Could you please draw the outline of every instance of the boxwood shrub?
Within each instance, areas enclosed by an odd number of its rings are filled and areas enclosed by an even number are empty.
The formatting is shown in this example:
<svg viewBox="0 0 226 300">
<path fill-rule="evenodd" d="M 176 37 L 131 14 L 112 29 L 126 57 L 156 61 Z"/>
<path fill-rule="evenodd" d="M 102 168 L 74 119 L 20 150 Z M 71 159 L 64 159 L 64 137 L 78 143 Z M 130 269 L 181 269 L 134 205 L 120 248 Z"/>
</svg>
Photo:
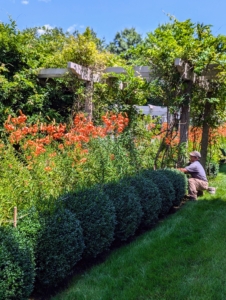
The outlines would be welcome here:
<svg viewBox="0 0 226 300">
<path fill-rule="evenodd" d="M 206 167 L 206 171 L 207 175 L 211 178 L 213 178 L 217 176 L 219 172 L 219 163 L 215 162 L 209 162 Z"/>
<path fill-rule="evenodd" d="M 108 183 L 104 185 L 104 191 L 109 197 L 112 200 L 115 207 L 116 219 L 115 236 L 116 240 L 124 241 L 128 239 L 130 236 L 134 235 L 141 223 L 142 214 L 143 214 L 139 196 L 134 186 L 130 185 L 130 180 L 125 179 L 118 182 L 114 182 Z"/>
<path fill-rule="evenodd" d="M 172 206 L 179 206 L 187 191 L 188 182 L 187 180 L 187 176 L 183 173 L 175 169 L 166 169 L 162 170 L 158 170 L 158 172 L 160 172 L 168 178 L 172 184 L 175 192 L 175 197 L 172 204 L 174 205 Z"/>
<path fill-rule="evenodd" d="M 21 234 L 25 237 L 33 251 L 35 250 L 38 237 L 39 234 L 41 229 L 40 217 L 38 211 L 33 207 L 31 207 L 31 208 L 27 210 L 23 210 L 19 212 L 18 219 L 17 228 L 20 233 Z"/>
<path fill-rule="evenodd" d="M 35 275 L 34 266 L 34 258 L 27 242 L 23 235 L 20 234 L 16 228 L 6 227 L 0 227 L 0 290 L 0 299 L 8 300 L 15 299 L 15 300 L 28 299 L 33 290 L 34 286 L 34 279 Z"/>
<path fill-rule="evenodd" d="M 75 193 L 71 193 L 67 195 L 63 198 L 64 206 L 69 209 L 76 214 L 81 223 L 83 231 L 84 240 L 85 244 L 85 249 L 83 255 L 84 258 L 88 258 L 95 257 L 103 251 L 108 249 L 114 239 L 115 219 L 115 209 L 113 203 L 109 198 L 103 191 L 100 186 L 96 185 L 91 188 L 87 189 L 81 190 Z"/>
<path fill-rule="evenodd" d="M 73 268 L 81 258 L 84 249 L 84 245 L 82 229 L 79 221 L 74 213 L 66 209 L 59 209 L 50 215 L 47 214 L 41 218 L 41 229 L 38 238 L 36 251 L 37 281 L 38 284 L 47 288 L 54 287 L 71 273 Z"/>
<path fill-rule="evenodd" d="M 142 208 L 143 214 L 141 222 L 141 227 L 150 227 L 154 225 L 158 220 L 158 218 L 162 205 L 162 201 L 159 190 L 156 184 L 149 178 L 144 176 L 138 175 L 136 176 L 131 177 L 130 182 L 131 180 L 131 185 L 135 187 L 135 188 L 138 193 L 140 201 Z"/>
<path fill-rule="evenodd" d="M 173 202 L 175 198 L 175 194 L 174 189 L 172 184 L 166 176 L 161 172 L 157 170 L 158 171 L 148 170 L 144 170 L 142 173 L 142 175 L 147 177 L 151 179 L 158 187 L 161 196 L 162 202 L 162 206 L 160 212 L 160 216 L 165 216 L 169 211 L 173 204 Z"/>
</svg>

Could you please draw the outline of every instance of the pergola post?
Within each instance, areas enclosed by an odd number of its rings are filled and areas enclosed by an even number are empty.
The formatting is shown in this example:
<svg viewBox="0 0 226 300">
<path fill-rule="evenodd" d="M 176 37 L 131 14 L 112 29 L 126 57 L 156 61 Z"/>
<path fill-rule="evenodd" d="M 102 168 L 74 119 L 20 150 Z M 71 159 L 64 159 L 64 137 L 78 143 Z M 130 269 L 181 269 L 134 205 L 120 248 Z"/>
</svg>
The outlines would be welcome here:
<svg viewBox="0 0 226 300">
<path fill-rule="evenodd" d="M 182 108 L 181 122 L 180 127 L 180 143 L 185 142 L 187 143 L 188 139 L 188 132 L 190 117 L 189 111 L 190 109 L 190 105 L 192 85 L 196 84 L 203 89 L 207 91 L 208 98 L 210 98 L 212 94 L 210 84 L 211 80 L 215 79 L 220 70 L 218 64 L 209 64 L 206 68 L 202 73 L 201 76 L 197 76 L 193 71 L 190 65 L 178 57 L 175 61 L 175 65 L 183 80 L 186 82 L 187 86 L 185 103 Z M 201 162 L 204 168 L 206 167 L 209 131 L 210 128 L 207 120 L 211 110 L 211 103 L 206 102 L 204 110 L 203 123 L 203 128 L 201 144 Z M 187 133 L 185 132 L 187 127 Z M 186 128 L 183 127 L 186 126 Z"/>
<path fill-rule="evenodd" d="M 93 81 L 87 81 L 86 84 L 86 91 L 85 95 L 86 93 L 85 104 L 85 112 L 87 115 L 88 120 L 91 121 L 93 116 L 93 104 L 92 100 L 93 92 Z"/>
</svg>

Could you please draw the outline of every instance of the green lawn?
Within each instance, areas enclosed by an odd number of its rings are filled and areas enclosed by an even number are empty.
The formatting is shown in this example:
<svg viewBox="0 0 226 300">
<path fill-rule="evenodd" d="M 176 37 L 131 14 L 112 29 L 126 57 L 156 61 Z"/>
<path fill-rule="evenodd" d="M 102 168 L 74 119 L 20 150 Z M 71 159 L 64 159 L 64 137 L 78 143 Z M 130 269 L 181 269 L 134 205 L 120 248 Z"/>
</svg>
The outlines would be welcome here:
<svg viewBox="0 0 226 300">
<path fill-rule="evenodd" d="M 209 185 L 218 187 L 215 195 L 211 195 L 206 192 L 197 202 L 188 202 L 175 213 L 162 221 L 153 229 L 139 237 L 130 244 L 112 252 L 104 263 L 98 265 L 87 271 L 83 275 L 75 276 L 67 290 L 51 299 L 54 300 L 78 300 L 82 299 L 93 300 L 149 300 L 180 299 L 209 300 L 226 299 L 226 196 L 225 192 L 226 180 L 226 166 L 222 166 L 220 175 Z"/>
</svg>

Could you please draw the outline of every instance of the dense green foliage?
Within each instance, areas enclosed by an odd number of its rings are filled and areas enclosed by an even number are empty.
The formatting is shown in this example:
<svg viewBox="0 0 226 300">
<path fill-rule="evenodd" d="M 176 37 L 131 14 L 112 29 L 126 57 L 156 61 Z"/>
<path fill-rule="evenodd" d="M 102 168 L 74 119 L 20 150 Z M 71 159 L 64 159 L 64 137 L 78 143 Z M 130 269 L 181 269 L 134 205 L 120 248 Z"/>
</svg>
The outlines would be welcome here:
<svg viewBox="0 0 226 300">
<path fill-rule="evenodd" d="M 66 195 L 62 198 L 63 206 L 67 208 L 74 213 L 76 213 L 76 215 L 81 224 L 83 232 L 84 241 L 85 245 L 85 249 L 83 255 L 84 257 L 89 258 L 96 257 L 100 253 L 109 248 L 114 238 L 115 222 L 115 209 L 111 199 L 103 192 L 100 186 L 94 186 L 94 187 L 82 190 L 75 193 L 71 193 Z"/>
<path fill-rule="evenodd" d="M 116 220 L 115 235 L 115 239 L 123 241 L 128 239 L 129 237 L 134 235 L 139 226 L 141 222 L 142 214 L 143 214 L 139 196 L 135 188 L 131 185 L 129 180 L 123 179 L 122 181 L 109 183 L 104 186 L 104 193 L 106 193 L 112 201 L 115 207 Z"/>
<path fill-rule="evenodd" d="M 207 153 L 208 147 L 208 137 L 210 128 L 214 128 L 220 125 L 218 124 L 225 121 L 225 93 L 226 87 L 225 83 L 226 49 L 226 38 L 222 35 L 214 36 L 211 30 L 211 25 L 197 24 L 193 23 L 190 19 L 180 22 L 171 15 L 170 22 L 158 26 L 153 32 L 149 32 L 143 43 L 141 43 L 134 49 L 129 51 L 138 64 L 150 66 L 151 70 L 150 92 L 150 102 L 154 104 L 168 106 L 175 119 L 171 121 L 172 131 L 167 131 L 166 136 L 172 138 L 175 134 L 174 126 L 176 128 L 180 119 L 180 148 L 184 143 L 188 143 L 188 135 L 189 125 L 192 119 L 193 125 L 201 127 L 203 130 L 201 144 L 202 164 L 205 166 L 209 153 Z M 161 152 L 165 153 L 165 157 L 169 156 L 171 147 L 162 145 L 159 149 L 158 156 Z M 181 74 L 175 66 L 175 59 L 180 59 Z M 181 164 L 182 160 L 181 149 L 177 147 L 178 155 L 178 163 Z M 166 167 L 165 159 L 160 167 Z M 203 82 L 204 76 L 208 75 L 207 80 Z M 210 76 L 211 73 L 216 75 L 218 72 L 217 76 Z M 186 70 L 184 64 L 188 64 Z M 214 67 L 218 69 L 213 72 Z M 178 112 L 180 115 L 178 121 Z"/>
<path fill-rule="evenodd" d="M 144 176 L 139 175 L 129 178 L 131 186 L 135 187 L 136 190 L 139 197 L 142 208 L 143 213 L 141 221 L 141 227 L 149 228 L 155 224 L 158 220 L 159 215 L 162 205 L 162 201 L 161 196 L 159 190 L 157 186 L 151 179 Z"/>
<path fill-rule="evenodd" d="M 147 229 L 157 223 L 159 217 L 165 216 L 177 199 L 176 194 L 181 201 L 186 181 L 183 175 L 177 171 L 165 170 L 153 171 L 145 170 L 141 174 L 123 178 L 117 182 L 112 182 L 73 192 L 68 193 L 62 196 L 47 210 L 40 213 L 34 208 L 20 212 L 17 230 L 6 227 L 1 227 L 3 247 L 0 257 L 5 282 L 3 288 L 4 293 L 8 293 L 8 287 L 11 283 L 11 277 L 7 277 L 11 272 L 15 282 L 22 278 L 25 283 L 28 275 L 30 280 L 25 291 L 18 285 L 18 295 L 25 293 L 29 294 L 33 291 L 34 271 L 36 269 L 36 283 L 39 288 L 49 289 L 57 286 L 75 270 L 77 262 L 81 259 L 92 259 L 111 247 L 114 240 L 118 242 L 125 241 L 135 234 L 139 227 Z M 25 273 L 19 273 L 14 269 L 19 263 L 17 250 L 26 253 Z M 170 176 L 177 178 L 177 183 L 182 185 L 180 190 L 175 189 L 179 186 L 170 184 Z M 19 245 L 23 248 L 10 248 L 10 244 L 14 239 L 20 241 Z M 10 260 L 16 263 L 5 266 L 5 258 L 10 251 Z M 14 299 L 16 288 L 11 291 L 11 297 L 5 299 Z M 20 260 L 25 262 L 22 255 Z"/>
<path fill-rule="evenodd" d="M 114 42 L 109 45 L 112 54 L 104 50 L 103 43 L 89 27 L 83 34 L 77 33 L 70 35 L 57 28 L 49 30 L 44 27 L 43 34 L 38 35 L 38 28 L 19 31 L 11 19 L 9 24 L 0 23 L 0 115 L 0 178 L 1 182 L 0 191 L 1 198 L 0 215 L 0 230 L 0 299 L 27 299 L 32 291 L 36 271 L 37 283 L 46 288 L 56 287 L 72 272 L 80 259 L 94 258 L 110 248 L 114 240 L 118 242 L 127 240 L 136 233 L 139 227 L 150 228 L 157 222 L 159 217 L 166 216 L 172 206 L 179 206 L 187 188 L 187 181 L 184 175 L 175 170 L 162 170 L 152 171 L 153 166 L 164 167 L 180 158 L 187 156 L 187 132 L 182 132 L 185 123 L 188 129 L 190 118 L 183 119 L 185 107 L 187 113 L 191 109 L 192 123 L 203 128 L 202 150 L 206 157 L 209 130 L 219 125 L 225 118 L 225 36 L 214 37 L 209 26 L 194 24 L 189 20 L 182 22 L 173 19 L 169 24 L 161 25 L 142 42 L 134 28 L 117 33 Z M 78 78 L 69 74 L 61 78 L 41 79 L 37 76 L 41 68 L 65 68 L 70 61 L 89 67 L 95 73 L 102 74 L 102 80 L 94 85 L 91 91 L 87 92 L 86 84 Z M 159 105 L 167 105 L 174 117 L 173 122 L 165 127 L 159 123 L 156 127 L 150 119 L 138 115 L 134 105 L 142 105 L 146 103 L 147 98 Z M 197 84 L 185 82 L 174 66 L 174 59 L 180 57 L 191 66 L 195 73 Z M 219 65 L 219 76 L 204 88 L 198 81 L 212 63 Z M 76 113 L 84 112 L 89 96 L 92 97 L 94 123 L 82 121 L 82 116 L 74 125 Z M 147 82 L 139 76 L 134 76 L 133 66 L 135 62 L 140 65 L 148 65 L 151 69 L 151 81 Z M 122 119 L 117 121 L 116 128 L 112 125 L 117 116 L 110 113 L 111 122 L 105 115 L 109 110 L 116 113 L 123 112 L 129 124 L 123 133 Z M 17 206 L 19 212 L 18 229 L 7 228 L 6 224 L 12 220 L 12 206 Z M 123 66 L 126 73 L 110 75 L 102 73 L 107 66 Z M 214 153 L 214 163 L 209 165 L 207 170 L 209 175 L 216 176 L 218 170 L 215 161 L 217 157 Z M 28 123 L 16 123 L 14 117 L 19 111 L 21 116 L 28 115 Z M 9 131 L 2 129 L 6 118 L 13 119 L 15 123 L 8 124 Z M 111 128 L 106 135 L 96 133 L 107 127 Z M 178 132 L 180 120 L 180 146 L 175 142 Z M 95 124 L 101 124 L 101 118 L 105 117 L 105 124 L 95 128 Z M 11 143 L 11 131 L 15 129 L 14 142 Z M 67 132 L 60 122 L 66 122 Z M 44 127 L 48 127 L 46 136 L 43 131 Z M 165 135 L 162 141 L 156 136 Z M 91 133 L 91 129 L 95 129 L 94 138 Z M 72 130 L 80 134 L 72 136 Z M 29 136 L 25 133 L 31 129 Z"/>
<path fill-rule="evenodd" d="M 219 171 L 219 163 L 215 162 L 211 162 L 207 164 L 207 175 L 210 177 L 216 177 L 218 175 Z"/>
<path fill-rule="evenodd" d="M 125 28 L 123 31 L 119 32 L 117 32 L 112 43 L 111 41 L 108 46 L 107 44 L 107 49 L 112 53 L 114 53 L 118 55 L 120 55 L 124 58 L 128 60 L 131 58 L 130 55 L 127 54 L 127 52 L 130 48 L 135 47 L 141 43 L 142 42 L 142 38 L 140 34 L 136 32 L 135 28 Z"/>
<path fill-rule="evenodd" d="M 82 276 L 75 276 L 65 291 L 55 296 L 51 300 L 81 300 L 85 298 L 95 300 L 101 299 L 105 300 L 112 299 L 122 300 L 127 299 L 133 300 L 142 299 L 168 300 L 201 299 L 209 300 L 216 299 L 222 299 L 226 297 L 225 275 L 226 270 L 225 259 L 225 250 L 226 244 L 225 235 L 226 207 L 225 203 L 226 165 L 224 165 L 219 174 L 210 184 L 218 188 L 215 195 L 206 193 L 195 202 L 187 202 L 174 214 L 160 222 L 154 229 L 144 234 L 131 243 L 116 250 L 102 263 L 92 268 Z"/>
<path fill-rule="evenodd" d="M 145 176 L 154 182 L 157 186 L 159 190 L 162 202 L 160 213 L 161 216 L 165 216 L 169 211 L 172 206 L 174 201 L 175 201 L 175 192 L 172 184 L 165 174 L 164 176 L 162 173 L 162 172 L 157 171 L 145 170 L 142 172 L 142 176 Z"/>
<path fill-rule="evenodd" d="M 81 259 L 84 247 L 83 234 L 81 226 L 75 214 L 68 210 L 58 210 L 52 215 L 47 214 L 41 221 L 41 228 L 36 247 L 36 257 L 37 279 L 38 283 L 46 287 L 51 287 L 56 286 L 71 273 L 73 268 L 80 259 Z"/>
<path fill-rule="evenodd" d="M 32 207 L 30 209 L 24 210 L 19 211 L 18 218 L 17 228 L 20 234 L 23 235 L 29 244 L 31 250 L 34 252 L 37 245 L 37 243 L 40 233 L 42 227 L 41 222 L 40 214 L 38 212 L 36 208 Z"/>
<path fill-rule="evenodd" d="M 16 229 L 7 227 L 0 227 L 0 293 L 0 299 L 9 300 L 27 300 L 33 290 L 34 286 L 35 271 L 34 262 L 34 258 L 26 239 L 21 235 L 20 235 Z"/>
<path fill-rule="evenodd" d="M 21 31 L 17 29 L 16 23 L 10 20 L 9 24 L 0 23 L 0 50 L 2 54 L 0 60 L 0 96 L 1 100 L 0 111 L 0 123 L 2 124 L 9 114 L 14 114 L 21 110 L 29 117 L 29 122 L 38 121 L 44 122 L 48 119 L 54 119 L 58 122 L 70 122 L 74 114 L 84 110 L 87 97 L 86 86 L 85 82 L 75 76 L 68 74 L 61 78 L 38 78 L 38 73 L 41 68 L 67 68 L 67 62 L 73 62 L 88 67 L 94 72 L 101 74 L 106 67 L 116 65 L 124 65 L 126 62 L 116 55 L 112 54 L 104 49 L 101 41 L 89 27 L 81 34 L 70 35 L 57 28 L 52 29 L 42 28 L 42 34 L 39 34 L 39 28 L 32 28 Z M 146 102 L 144 89 L 145 85 L 143 80 L 134 76 L 125 74 L 114 80 L 115 84 L 111 87 L 106 80 L 108 75 L 103 76 L 103 80 L 95 84 L 92 91 L 92 100 L 95 105 L 94 116 L 97 123 L 102 113 L 118 104 L 123 104 L 123 109 L 128 111 L 128 105 Z M 120 90 L 120 82 L 124 82 L 131 83 L 125 91 Z M 140 97 L 138 95 L 142 89 L 141 94 L 144 96 Z"/>
<path fill-rule="evenodd" d="M 167 178 L 171 183 L 173 187 L 175 194 L 175 198 L 173 199 L 172 197 L 172 202 L 173 206 L 178 206 L 181 202 L 184 197 L 185 194 L 186 196 L 187 191 L 187 187 L 188 185 L 187 180 L 187 176 L 183 173 L 175 169 L 165 169 L 163 170 L 158 170 L 157 172 L 167 177 Z"/>
</svg>

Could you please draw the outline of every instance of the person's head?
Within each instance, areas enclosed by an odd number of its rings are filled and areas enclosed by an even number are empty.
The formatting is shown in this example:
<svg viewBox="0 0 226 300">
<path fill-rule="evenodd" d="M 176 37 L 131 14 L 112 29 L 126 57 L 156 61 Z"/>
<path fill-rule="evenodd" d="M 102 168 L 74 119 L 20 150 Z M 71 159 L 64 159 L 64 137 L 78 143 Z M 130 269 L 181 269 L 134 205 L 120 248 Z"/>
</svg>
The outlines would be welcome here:
<svg viewBox="0 0 226 300">
<path fill-rule="evenodd" d="M 200 159 L 201 158 L 201 154 L 197 151 L 193 151 L 189 154 L 190 156 L 190 161 L 193 162 Z"/>
</svg>

